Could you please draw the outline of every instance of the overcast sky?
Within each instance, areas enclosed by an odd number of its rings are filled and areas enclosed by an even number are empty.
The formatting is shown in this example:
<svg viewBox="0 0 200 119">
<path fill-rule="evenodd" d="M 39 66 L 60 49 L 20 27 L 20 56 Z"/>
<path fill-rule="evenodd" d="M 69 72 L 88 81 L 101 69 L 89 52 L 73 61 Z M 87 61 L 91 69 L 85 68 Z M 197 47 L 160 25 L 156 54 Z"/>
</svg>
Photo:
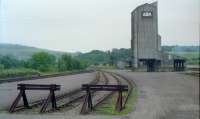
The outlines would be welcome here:
<svg viewBox="0 0 200 119">
<path fill-rule="evenodd" d="M 141 4 L 155 2 L 152 0 L 0 0 L 0 43 L 5 43 L 20 44 L 42 48 L 72 52 L 79 51 L 86 52 L 94 49 L 105 50 L 116 48 L 130 48 L 131 32 L 130 34 L 131 26 L 131 11 Z M 162 45 L 199 45 L 200 11 L 200 0 L 158 0 L 158 21 L 159 33 L 162 37 Z"/>
</svg>

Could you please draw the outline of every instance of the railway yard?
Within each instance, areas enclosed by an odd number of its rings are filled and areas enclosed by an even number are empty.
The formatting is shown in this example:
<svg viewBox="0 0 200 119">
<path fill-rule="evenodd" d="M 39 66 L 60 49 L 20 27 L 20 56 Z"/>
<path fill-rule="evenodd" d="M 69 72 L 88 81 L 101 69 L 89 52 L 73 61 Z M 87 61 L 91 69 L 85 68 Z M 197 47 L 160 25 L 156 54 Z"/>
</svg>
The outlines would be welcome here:
<svg viewBox="0 0 200 119">
<path fill-rule="evenodd" d="M 0 110 L 1 108 L 0 117 L 2 119 L 24 119 L 28 118 L 33 119 L 43 118 L 74 119 L 105 119 L 109 118 L 118 119 L 185 119 L 198 119 L 199 115 L 199 81 L 197 77 L 176 72 L 134 72 L 123 70 L 111 70 L 107 71 L 97 71 L 64 76 L 51 77 L 34 80 L 12 82 L 8 82 L 0 84 Z M 15 110 L 11 113 L 8 111 L 15 98 L 17 97 L 19 90 L 17 90 L 17 84 L 21 83 L 26 84 L 54 84 L 61 85 L 61 89 L 55 92 L 57 106 L 55 110 L 53 110 L 50 101 L 46 107 L 45 111 L 41 113 L 41 109 L 46 98 L 48 97 L 49 91 L 44 90 L 40 91 L 34 90 L 27 90 L 26 93 L 30 108 L 25 108 L 22 101 L 20 101 Z M 88 96 L 88 92 L 83 90 L 82 84 L 84 84 L 101 87 L 90 88 L 92 106 L 92 110 L 90 106 L 86 97 Z M 107 114 L 103 112 L 99 112 L 98 110 L 106 109 L 106 106 L 114 106 L 111 111 L 119 110 L 119 106 L 123 108 L 119 111 L 123 113 Z M 119 88 L 119 85 L 126 86 L 129 88 L 121 94 L 121 104 L 119 100 L 121 88 Z M 130 108 L 128 112 L 124 113 L 123 112 L 126 108 Z M 129 104 L 130 101 L 135 102 Z"/>
<path fill-rule="evenodd" d="M 20 0 L 13 4 L 13 1 L 2 0 L 0 16 L 2 19 L 0 50 L 0 119 L 199 119 L 200 115 L 200 99 L 199 86 L 200 82 L 199 47 L 197 40 L 199 37 L 197 27 L 197 2 L 190 2 L 178 0 L 175 2 L 154 1 L 154 2 L 138 0 L 126 1 L 108 1 L 104 0 L 94 1 L 60 1 Z M 165 24 L 161 28 L 158 25 Z"/>
</svg>

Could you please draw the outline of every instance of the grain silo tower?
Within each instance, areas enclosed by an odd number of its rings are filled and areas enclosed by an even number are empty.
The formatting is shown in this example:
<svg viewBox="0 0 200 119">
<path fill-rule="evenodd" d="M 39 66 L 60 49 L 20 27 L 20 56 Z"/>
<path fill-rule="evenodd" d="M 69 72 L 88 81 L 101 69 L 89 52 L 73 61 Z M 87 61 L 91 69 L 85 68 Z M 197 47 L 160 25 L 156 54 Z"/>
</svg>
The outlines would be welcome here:
<svg viewBox="0 0 200 119">
<path fill-rule="evenodd" d="M 157 2 L 156 2 L 149 4 L 147 3 L 137 7 L 137 8 L 132 11 L 131 16 L 131 39 L 132 59 L 132 65 L 133 69 L 144 67 L 147 67 L 147 70 L 150 71 L 154 71 L 160 64 L 161 60 L 160 56 L 161 46 L 161 37 L 162 36 L 158 35 L 158 26 L 157 7 Z"/>
</svg>

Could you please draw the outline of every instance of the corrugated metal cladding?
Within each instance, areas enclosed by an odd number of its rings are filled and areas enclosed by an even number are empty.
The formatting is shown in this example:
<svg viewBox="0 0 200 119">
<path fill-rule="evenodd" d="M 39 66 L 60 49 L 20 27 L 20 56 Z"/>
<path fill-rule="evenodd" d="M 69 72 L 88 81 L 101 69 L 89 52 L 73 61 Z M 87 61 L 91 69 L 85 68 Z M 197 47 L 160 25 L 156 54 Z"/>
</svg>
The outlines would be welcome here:
<svg viewBox="0 0 200 119">
<path fill-rule="evenodd" d="M 139 59 L 155 59 L 160 60 L 161 42 L 161 37 L 162 36 L 158 35 L 158 26 L 157 7 L 157 2 L 155 2 L 151 4 L 147 4 L 147 3 L 137 7 L 131 14 L 131 41 L 133 66 L 136 68 L 138 67 L 138 63 Z"/>
</svg>

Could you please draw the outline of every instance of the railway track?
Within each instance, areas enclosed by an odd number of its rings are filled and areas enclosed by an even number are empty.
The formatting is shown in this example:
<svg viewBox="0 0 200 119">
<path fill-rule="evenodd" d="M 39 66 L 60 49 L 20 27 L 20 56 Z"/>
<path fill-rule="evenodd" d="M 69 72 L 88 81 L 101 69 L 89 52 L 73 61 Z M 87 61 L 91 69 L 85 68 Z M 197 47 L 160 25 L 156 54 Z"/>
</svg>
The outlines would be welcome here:
<svg viewBox="0 0 200 119">
<path fill-rule="evenodd" d="M 73 90 L 69 92 L 65 93 L 61 95 L 56 96 L 56 101 L 58 102 L 62 102 L 66 101 L 64 105 L 64 103 L 60 104 L 58 104 L 58 109 L 61 109 L 59 108 L 64 107 L 71 103 L 72 103 L 76 100 L 69 100 L 69 98 L 75 96 L 73 95 L 82 93 L 81 88 L 80 88 Z M 22 105 L 21 105 L 16 108 L 16 112 L 21 113 L 29 113 L 30 111 L 30 114 L 33 109 L 35 112 L 39 112 L 40 109 L 42 104 L 46 99 L 42 99 L 40 100 L 39 100 L 32 102 L 29 103 L 30 107 L 30 109 L 29 110 L 25 110 L 26 108 Z M 100 78 L 99 77 L 99 72 L 97 72 L 95 79 L 91 82 L 89 83 L 92 84 L 96 84 L 98 83 Z M 83 95 L 82 94 L 77 98 L 76 97 L 77 101 L 79 97 L 79 99 L 83 98 Z M 52 110 L 48 109 L 45 111 L 48 112 L 52 112 Z M 47 108 L 49 108 L 50 106 L 49 104 Z"/>
<path fill-rule="evenodd" d="M 57 111 L 53 110 L 51 110 L 51 105 L 48 105 L 45 112 L 50 113 L 54 111 L 56 112 L 54 113 L 62 113 L 62 112 L 71 114 L 73 113 L 78 115 L 81 110 L 81 113 L 84 112 L 84 114 L 88 113 L 92 110 L 86 110 L 85 111 L 83 102 L 85 95 L 86 95 L 84 91 L 80 90 L 82 89 L 80 88 L 69 92 L 62 95 L 56 96 L 57 105 L 58 109 Z M 119 85 L 124 84 L 128 84 L 128 87 L 129 89 L 127 94 L 124 98 L 123 96 L 124 101 L 123 104 L 124 106 L 122 107 L 125 107 L 127 101 L 129 96 L 130 96 L 133 86 L 131 82 L 128 80 L 124 78 L 119 75 L 109 72 L 99 71 L 96 75 L 96 79 L 89 83 L 91 84 L 106 85 L 110 84 Z M 93 91 L 92 94 L 92 101 L 94 102 L 93 107 L 95 108 L 100 105 L 107 99 L 111 96 L 117 92 L 111 91 L 107 92 L 105 91 L 97 92 Z M 46 100 L 40 100 L 30 103 L 30 105 L 31 109 L 25 110 L 26 109 L 22 106 L 19 106 L 17 110 L 18 113 L 32 113 L 32 111 L 39 112 L 40 107 L 41 109 L 41 104 Z"/>
<path fill-rule="evenodd" d="M 109 80 L 110 84 L 118 85 L 122 85 L 123 84 L 128 85 L 128 91 L 126 95 L 124 96 L 123 97 L 124 102 L 123 102 L 122 106 L 123 104 L 123 107 L 124 109 L 126 104 L 128 100 L 128 99 L 132 92 L 133 86 L 134 88 L 133 82 L 132 82 L 124 77 L 121 76 L 117 74 L 109 72 L 104 72 L 103 70 L 103 75 L 105 79 Z M 92 102 L 94 102 L 93 107 L 94 108 L 98 107 L 100 105 L 106 100 L 114 94 L 118 92 L 113 91 L 109 91 L 111 92 L 101 93 L 103 92 L 99 93 L 98 97 L 94 97 L 92 98 Z M 84 103 L 81 111 L 81 114 L 86 114 L 90 112 L 92 110 L 85 110 L 87 105 L 84 105 Z M 109 78 L 108 79 L 108 75 L 112 76 L 112 78 Z M 116 107 L 118 107 L 117 105 Z M 112 82 L 111 80 L 112 79 Z"/>
<path fill-rule="evenodd" d="M 129 80 L 126 78 L 118 74 L 114 73 L 112 73 L 112 76 L 116 78 L 118 78 L 118 80 L 121 80 L 121 84 L 125 84 L 128 85 L 128 90 L 127 95 L 126 95 L 122 98 L 124 98 L 123 108 L 125 108 L 126 102 L 127 104 L 128 99 L 130 96 L 132 92 L 134 87 L 136 84 L 134 84 L 134 82 L 130 80 Z"/>
<path fill-rule="evenodd" d="M 67 113 L 70 113 L 71 112 L 79 114 L 79 113 L 81 106 L 82 103 L 85 96 L 85 92 L 80 89 L 79 90 L 81 91 L 71 94 L 73 95 L 68 96 L 67 98 L 71 99 L 69 100 L 71 101 L 59 100 L 57 101 L 59 106 L 57 107 L 61 110 L 58 111 L 62 111 L 63 108 L 63 111 L 67 111 L 65 110 L 71 111 Z M 103 74 L 100 72 L 98 72 L 97 81 L 94 83 L 89 83 L 91 84 L 106 85 L 110 82 L 108 81 L 110 80 L 103 78 Z M 92 96 L 95 96 L 96 94 L 95 90 L 93 93 L 92 91 Z M 65 109 L 65 108 L 69 108 L 70 109 Z"/>
</svg>

